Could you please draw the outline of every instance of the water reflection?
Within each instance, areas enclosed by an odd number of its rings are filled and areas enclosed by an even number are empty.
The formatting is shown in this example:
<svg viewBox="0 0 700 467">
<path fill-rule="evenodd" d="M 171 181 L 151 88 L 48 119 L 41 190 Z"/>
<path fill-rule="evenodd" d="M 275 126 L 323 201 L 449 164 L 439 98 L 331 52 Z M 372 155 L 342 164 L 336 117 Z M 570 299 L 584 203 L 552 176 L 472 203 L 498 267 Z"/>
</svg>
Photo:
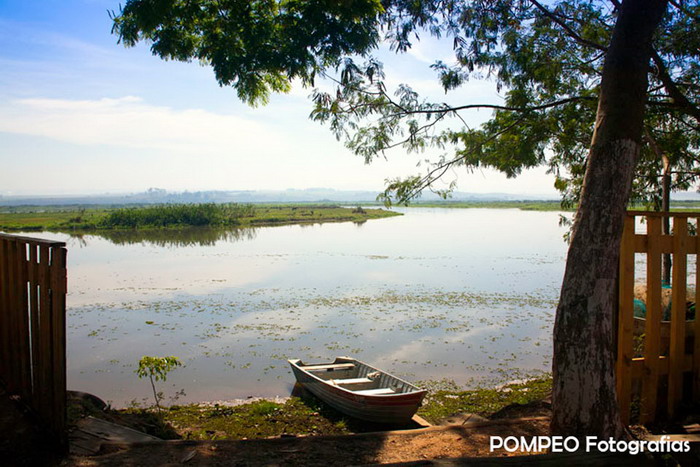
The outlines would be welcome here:
<svg viewBox="0 0 700 467">
<path fill-rule="evenodd" d="M 133 245 L 138 244 L 165 247 L 213 246 L 219 242 L 225 242 L 229 243 L 241 241 L 249 241 L 255 239 L 257 234 L 257 228 L 219 229 L 204 227 L 192 227 L 174 230 L 170 229 L 164 230 L 128 230 L 94 231 L 88 235 L 82 234 L 71 234 L 69 238 L 82 246 L 87 246 L 89 237 L 99 237 L 107 240 L 116 245 Z"/>
<path fill-rule="evenodd" d="M 162 386 L 167 395 L 184 388 L 187 394 L 183 402 L 286 394 L 293 382 L 286 358 L 320 361 L 347 354 L 411 380 L 450 378 L 461 384 L 480 384 L 488 378 L 518 378 L 521 372 L 548 370 L 551 351 L 551 328 L 562 278 L 566 249 L 557 213 L 508 210 L 401 209 L 407 215 L 365 222 L 294 225 L 233 230 L 189 229 L 180 231 L 100 232 L 68 239 L 66 234 L 46 233 L 41 236 L 69 242 L 68 387 L 96 394 L 120 407 L 150 392 L 148 384 L 135 376 L 135 366 L 142 355 L 177 355 L 185 364 Z"/>
</svg>

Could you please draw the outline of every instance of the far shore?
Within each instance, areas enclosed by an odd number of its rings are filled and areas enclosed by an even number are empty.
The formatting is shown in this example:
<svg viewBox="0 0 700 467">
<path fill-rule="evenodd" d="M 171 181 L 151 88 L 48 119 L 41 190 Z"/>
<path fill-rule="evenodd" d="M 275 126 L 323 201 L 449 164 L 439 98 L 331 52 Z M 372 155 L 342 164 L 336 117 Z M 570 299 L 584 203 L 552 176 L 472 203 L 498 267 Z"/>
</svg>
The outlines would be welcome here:
<svg viewBox="0 0 700 467">
<path fill-rule="evenodd" d="M 228 228 L 239 228 L 299 224 L 309 224 L 333 222 L 353 222 L 360 223 L 368 220 L 399 216 L 403 214 L 379 208 L 345 207 L 334 205 L 285 205 L 219 204 L 208 203 L 204 204 L 172 205 L 146 205 L 119 207 L 115 206 L 86 207 L 80 206 L 34 206 L 0 207 L 0 230 L 8 232 L 29 231 L 48 231 L 74 233 L 88 233 L 92 231 L 105 231 L 174 230 L 195 227 Z"/>
</svg>

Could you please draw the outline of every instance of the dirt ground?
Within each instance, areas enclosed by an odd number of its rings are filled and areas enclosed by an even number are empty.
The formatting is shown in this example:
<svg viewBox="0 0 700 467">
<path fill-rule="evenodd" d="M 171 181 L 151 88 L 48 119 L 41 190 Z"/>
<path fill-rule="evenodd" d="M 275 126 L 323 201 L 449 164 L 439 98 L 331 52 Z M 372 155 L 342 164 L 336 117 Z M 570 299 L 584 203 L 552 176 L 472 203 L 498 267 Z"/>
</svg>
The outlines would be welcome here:
<svg viewBox="0 0 700 467">
<path fill-rule="evenodd" d="M 656 465 L 656 460 L 647 457 L 604 454 L 594 458 L 567 455 L 556 457 L 527 456 L 526 452 L 508 453 L 501 449 L 490 451 L 491 436 L 531 437 L 549 434 L 550 406 L 549 401 L 540 401 L 526 405 L 511 405 L 492 415 L 490 420 L 466 415 L 449 417 L 450 424 L 419 429 L 336 436 L 286 436 L 266 439 L 205 441 L 176 440 L 125 444 L 103 444 L 101 450 L 94 456 L 72 456 L 60 460 L 41 449 L 41 436 L 33 436 L 29 426 L 23 428 L 16 425 L 18 417 L 0 417 L 5 431 L 1 434 L 16 433 L 13 439 L 0 439 L 1 452 L 0 465 L 133 466 L 203 465 L 210 466 L 340 466 L 389 464 L 451 467 L 465 465 L 491 465 L 497 458 L 511 465 L 628 465 L 636 467 Z M 680 465 L 699 465 L 700 449 L 694 449 L 687 459 L 678 459 Z M 1 408 L 14 408 L 10 403 Z M 25 414 L 16 413 L 21 419 Z"/>
<path fill-rule="evenodd" d="M 87 457 L 72 457 L 68 465 L 85 467 L 90 466 L 161 465 L 228 465 L 243 466 L 288 465 L 321 466 L 378 464 L 461 457 L 486 457 L 511 455 L 501 450 L 489 452 L 489 436 L 533 436 L 547 434 L 549 421 L 545 416 L 516 421 L 506 419 L 455 426 L 444 426 L 405 431 L 396 431 L 343 436 L 311 437 L 291 437 L 257 440 L 197 442 L 175 441 L 126 446 L 106 446 L 101 456 Z"/>
</svg>

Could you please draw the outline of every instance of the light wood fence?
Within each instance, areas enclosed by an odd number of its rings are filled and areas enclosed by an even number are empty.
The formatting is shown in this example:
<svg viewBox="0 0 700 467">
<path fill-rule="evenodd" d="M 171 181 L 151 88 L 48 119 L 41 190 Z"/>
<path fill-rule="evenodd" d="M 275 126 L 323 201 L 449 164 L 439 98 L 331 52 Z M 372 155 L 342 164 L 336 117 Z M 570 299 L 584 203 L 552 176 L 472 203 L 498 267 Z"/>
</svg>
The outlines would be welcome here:
<svg viewBox="0 0 700 467">
<path fill-rule="evenodd" d="M 700 236 L 689 233 L 689 228 L 697 230 L 700 213 L 671 213 L 672 235 L 662 235 L 661 225 L 664 217 L 670 214 L 629 211 L 626 217 L 620 256 L 617 368 L 617 393 L 623 421 L 629 423 L 632 415 L 638 415 L 638 422 L 645 424 L 676 415 L 682 400 L 700 400 L 700 339 L 695 339 L 700 333 L 700 320 L 694 319 L 692 302 L 697 303 L 700 274 L 700 261 L 696 259 L 691 271 L 688 267 L 688 255 L 697 255 L 700 250 Z M 670 289 L 662 287 L 662 256 L 665 252 L 672 254 L 672 271 Z M 645 318 L 635 317 L 635 297 L 639 315 L 642 308 L 646 308 Z M 694 276 L 692 283 L 688 285 L 688 276 Z M 670 298 L 670 315 L 663 310 L 669 306 Z M 635 279 L 635 268 L 639 274 Z"/>
<path fill-rule="evenodd" d="M 0 378 L 10 394 L 19 396 L 22 402 L 31 409 L 62 448 L 66 446 L 66 367 L 65 300 L 67 281 L 65 243 L 10 235 L 0 234 Z"/>
</svg>

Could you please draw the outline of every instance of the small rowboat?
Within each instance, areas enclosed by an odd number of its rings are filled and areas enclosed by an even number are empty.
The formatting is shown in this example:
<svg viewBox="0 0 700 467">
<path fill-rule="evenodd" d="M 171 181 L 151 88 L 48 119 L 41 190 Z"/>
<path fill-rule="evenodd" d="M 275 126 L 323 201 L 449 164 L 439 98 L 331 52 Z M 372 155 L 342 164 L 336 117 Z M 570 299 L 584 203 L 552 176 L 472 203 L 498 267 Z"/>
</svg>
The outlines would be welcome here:
<svg viewBox="0 0 700 467">
<path fill-rule="evenodd" d="M 339 411 L 356 418 L 377 423 L 405 423 L 411 419 L 419 407 L 427 392 L 403 380 L 355 359 L 344 357 L 337 357 L 333 363 L 305 364 L 299 359 L 288 360 L 299 384 L 324 402 Z"/>
</svg>

